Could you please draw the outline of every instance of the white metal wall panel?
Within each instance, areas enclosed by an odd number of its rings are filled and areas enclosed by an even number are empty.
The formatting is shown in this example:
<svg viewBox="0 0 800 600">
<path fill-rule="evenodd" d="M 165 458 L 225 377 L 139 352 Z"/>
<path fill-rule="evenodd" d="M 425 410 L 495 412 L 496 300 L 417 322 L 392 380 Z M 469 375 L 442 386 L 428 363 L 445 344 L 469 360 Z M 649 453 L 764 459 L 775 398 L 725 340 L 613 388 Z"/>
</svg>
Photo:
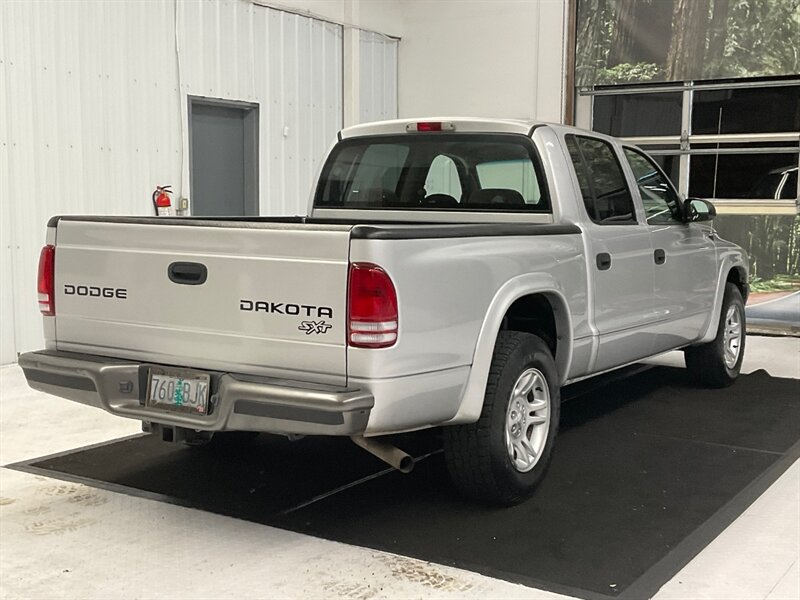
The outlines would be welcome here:
<svg viewBox="0 0 800 600">
<path fill-rule="evenodd" d="M 14 325 L 15 320 L 14 313 L 13 281 L 12 270 L 13 265 L 12 234 L 10 215 L 8 141 L 5 133 L 8 126 L 6 118 L 7 112 L 7 89 L 5 83 L 5 73 L 6 65 L 5 61 L 0 61 L 0 365 L 16 361 L 16 349 Z"/>
<path fill-rule="evenodd" d="M 15 359 L 15 353 L 41 347 L 41 325 L 35 290 L 36 268 L 48 218 L 55 214 L 151 214 L 150 194 L 156 185 L 172 184 L 176 197 L 189 196 L 187 110 L 188 94 L 258 103 L 260 111 L 260 206 L 262 214 L 304 214 L 314 169 L 342 124 L 342 27 L 254 5 L 244 0 L 185 2 L 0 2 L 0 195 L 2 227 L 0 245 L 0 307 L 2 320 L 0 364 Z"/>
<path fill-rule="evenodd" d="M 182 3 L 178 5 L 181 87 L 185 94 L 259 103 L 260 200 L 262 214 L 305 214 L 314 171 L 342 124 L 342 28 L 338 25 L 234 0 L 229 2 L 204 2 Z M 188 160 L 184 167 L 184 185 L 188 187 Z"/>
<path fill-rule="evenodd" d="M 398 40 L 377 33 L 361 30 L 359 44 L 359 63 L 360 67 L 359 80 L 360 91 L 359 96 L 359 111 L 360 123 L 398 118 L 397 99 L 398 95 L 397 80 Z"/>
</svg>

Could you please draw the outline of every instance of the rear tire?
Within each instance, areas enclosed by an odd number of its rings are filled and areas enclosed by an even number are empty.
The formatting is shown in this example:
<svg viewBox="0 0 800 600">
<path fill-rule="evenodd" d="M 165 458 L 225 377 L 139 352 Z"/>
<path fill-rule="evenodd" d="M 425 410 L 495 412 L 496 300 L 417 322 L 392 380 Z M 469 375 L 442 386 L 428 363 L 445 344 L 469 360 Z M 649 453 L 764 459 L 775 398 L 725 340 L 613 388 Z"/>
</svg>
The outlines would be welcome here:
<svg viewBox="0 0 800 600">
<path fill-rule="evenodd" d="M 727 283 L 725 289 L 716 338 L 709 343 L 684 349 L 685 364 L 692 378 L 703 386 L 714 388 L 728 387 L 738 377 L 744 356 L 746 337 L 746 325 L 744 304 L 740 290 L 733 283 Z"/>
<path fill-rule="evenodd" d="M 465 496 L 489 504 L 508 506 L 519 503 L 530 497 L 545 474 L 550 462 L 560 416 L 560 395 L 556 365 L 550 350 L 543 340 L 535 335 L 514 331 L 501 331 L 496 342 L 480 418 L 475 423 L 445 427 L 443 431 L 445 460 L 452 480 L 458 490 Z"/>
</svg>

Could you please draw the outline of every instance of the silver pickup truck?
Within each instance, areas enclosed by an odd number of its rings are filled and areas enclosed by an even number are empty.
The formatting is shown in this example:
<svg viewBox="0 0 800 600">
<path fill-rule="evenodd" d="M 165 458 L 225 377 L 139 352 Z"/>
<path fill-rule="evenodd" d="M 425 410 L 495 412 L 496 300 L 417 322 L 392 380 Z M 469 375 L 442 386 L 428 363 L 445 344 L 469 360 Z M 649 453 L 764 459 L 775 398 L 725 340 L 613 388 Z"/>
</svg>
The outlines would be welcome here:
<svg viewBox="0 0 800 600">
<path fill-rule="evenodd" d="M 744 353 L 748 266 L 741 248 L 718 238 L 710 224 L 714 207 L 703 200 L 682 201 L 658 165 L 641 150 L 609 137 L 562 126 L 519 121 L 456 118 L 375 123 L 342 130 L 323 164 L 310 204 L 309 218 L 175 218 L 63 216 L 50 219 L 37 280 L 47 349 L 20 355 L 19 362 L 31 387 L 143 422 L 143 428 L 168 440 L 200 443 L 227 431 L 346 436 L 402 471 L 411 469 L 413 458 L 379 436 L 442 426 L 446 462 L 455 485 L 467 496 L 490 503 L 513 504 L 529 496 L 546 471 L 558 429 L 561 387 L 670 350 L 683 349 L 688 370 L 704 385 L 726 386 L 737 377 Z"/>
</svg>

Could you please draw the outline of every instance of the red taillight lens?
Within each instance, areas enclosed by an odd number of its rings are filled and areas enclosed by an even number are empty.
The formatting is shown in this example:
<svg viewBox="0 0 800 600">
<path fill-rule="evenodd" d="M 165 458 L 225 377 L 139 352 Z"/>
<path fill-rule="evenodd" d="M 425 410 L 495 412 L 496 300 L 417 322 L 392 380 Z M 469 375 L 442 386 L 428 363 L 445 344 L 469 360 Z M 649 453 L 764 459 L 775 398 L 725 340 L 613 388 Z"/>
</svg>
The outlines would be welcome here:
<svg viewBox="0 0 800 600">
<path fill-rule="evenodd" d="M 397 296 L 393 283 L 386 272 L 376 265 L 367 263 L 355 263 L 350 266 L 349 288 L 348 343 L 352 347 L 373 348 L 383 348 L 391 346 L 398 340 L 398 319 Z"/>
<path fill-rule="evenodd" d="M 38 270 L 38 300 L 41 313 L 46 316 L 55 316 L 55 289 L 54 280 L 55 246 L 51 245 L 47 245 L 42 248 L 40 255 Z"/>
</svg>

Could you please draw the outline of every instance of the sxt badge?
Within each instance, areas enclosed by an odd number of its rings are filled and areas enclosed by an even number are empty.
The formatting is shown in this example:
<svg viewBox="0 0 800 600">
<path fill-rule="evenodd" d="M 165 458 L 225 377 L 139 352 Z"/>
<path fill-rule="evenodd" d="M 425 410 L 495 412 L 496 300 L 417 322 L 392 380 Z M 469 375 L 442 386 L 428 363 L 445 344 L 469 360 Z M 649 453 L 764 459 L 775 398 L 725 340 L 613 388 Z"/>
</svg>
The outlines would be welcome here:
<svg viewBox="0 0 800 600">
<path fill-rule="evenodd" d="M 306 335 L 315 334 L 323 334 L 327 333 L 330 328 L 332 328 L 332 324 L 327 323 L 323 320 L 319 321 L 303 321 L 298 328 L 299 330 L 304 331 Z"/>
</svg>

